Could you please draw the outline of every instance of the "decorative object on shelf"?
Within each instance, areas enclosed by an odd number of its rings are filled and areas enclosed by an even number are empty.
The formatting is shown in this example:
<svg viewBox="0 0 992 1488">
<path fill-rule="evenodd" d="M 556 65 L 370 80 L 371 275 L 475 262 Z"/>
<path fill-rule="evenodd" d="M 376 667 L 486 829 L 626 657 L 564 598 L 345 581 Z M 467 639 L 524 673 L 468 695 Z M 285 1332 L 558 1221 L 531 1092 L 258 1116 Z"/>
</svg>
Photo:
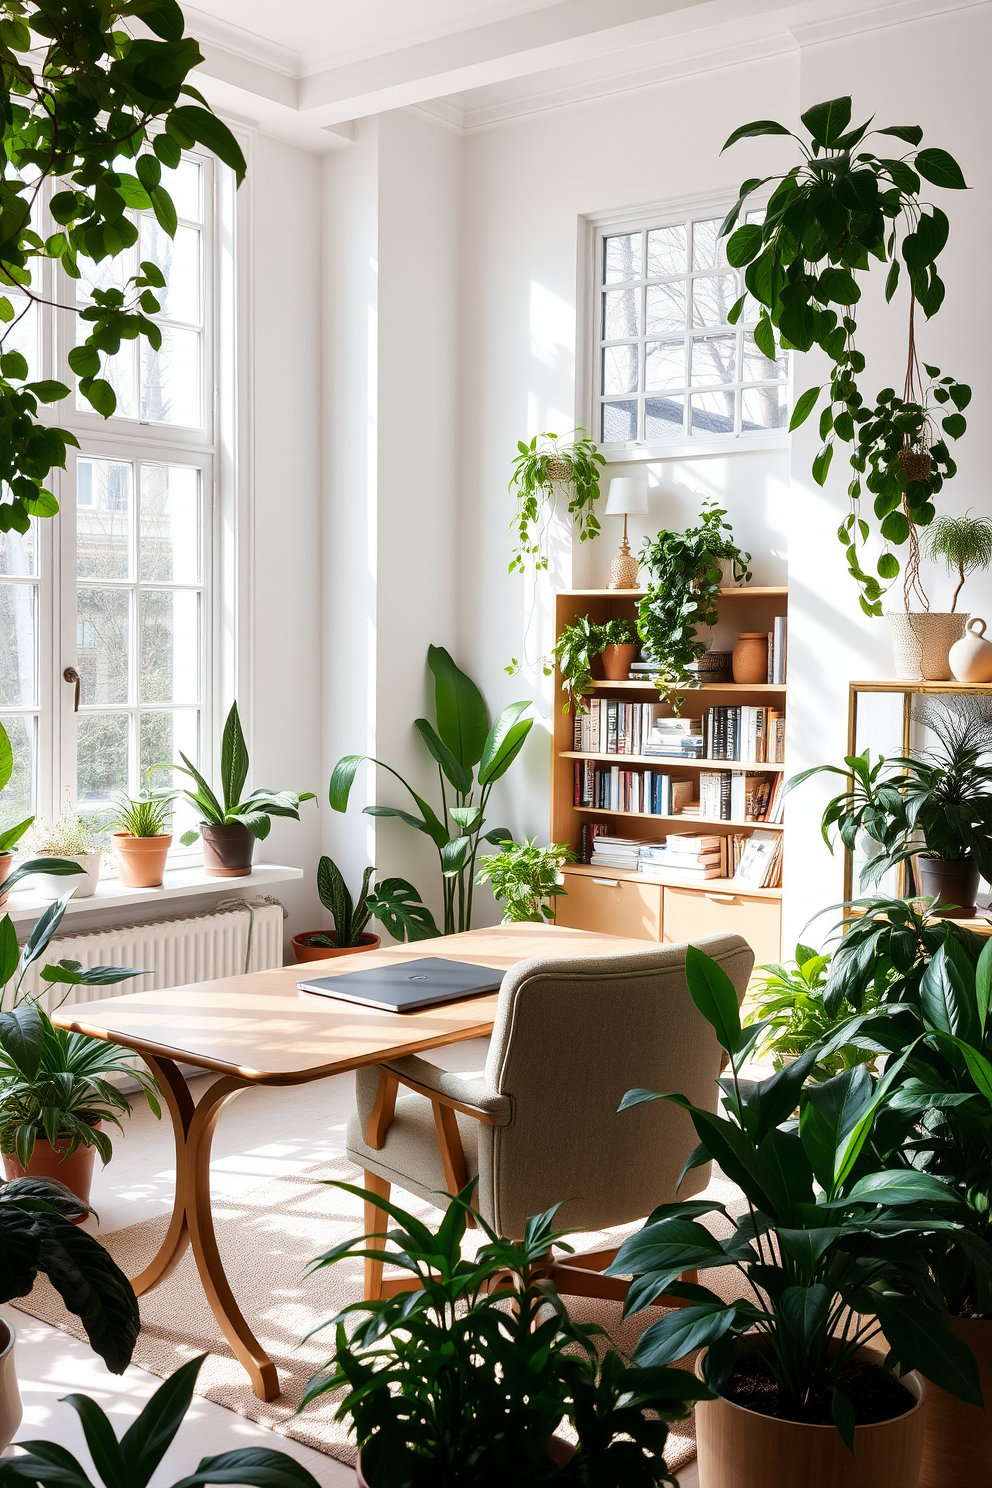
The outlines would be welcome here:
<svg viewBox="0 0 992 1488">
<path fill-rule="evenodd" d="M 648 658 L 658 667 L 654 681 L 662 697 L 671 700 L 678 690 L 696 685 L 697 679 L 688 667 L 706 653 L 706 642 L 696 634 L 699 627 L 716 625 L 718 618 L 717 601 L 722 583 L 721 560 L 733 562 L 735 574 L 745 582 L 750 580 L 750 555 L 737 548 L 725 511 L 707 499 L 703 504 L 699 524 L 680 533 L 663 530 L 653 539 L 646 539 L 640 552 L 640 563 L 650 571 L 651 583 L 638 608 L 638 630 Z"/>
<path fill-rule="evenodd" d="M 386 1260 L 411 1276 L 411 1290 L 353 1305 L 349 1330 L 338 1317 L 333 1355 L 308 1385 L 302 1406 L 344 1389 L 337 1416 L 352 1420 L 360 1452 L 359 1469 L 369 1488 L 387 1488 L 398 1482 L 415 1488 L 460 1482 L 528 1488 L 624 1483 L 629 1488 L 673 1484 L 663 1464 L 668 1422 L 685 1417 L 692 1400 L 710 1397 L 711 1389 L 683 1369 L 631 1370 L 614 1350 L 596 1351 L 597 1326 L 572 1320 L 542 1266 L 553 1245 L 569 1254 L 568 1230 L 555 1228 L 558 1206 L 527 1220 L 521 1240 L 503 1239 L 471 1208 L 475 1179 L 452 1197 L 437 1233 L 375 1193 L 345 1184 L 333 1184 L 365 1201 L 368 1228 L 375 1210 L 388 1211 L 391 1227 Z M 376 1254 L 361 1237 L 316 1258 L 311 1270 Z M 470 1215 L 486 1238 L 474 1259 L 462 1258 L 462 1244 Z M 578 1438 L 574 1447 L 554 1434 L 565 1418 Z M 393 1408 L 395 1380 L 401 1381 L 404 1410 Z"/>
<path fill-rule="evenodd" d="M 638 631 L 631 621 L 616 616 L 601 625 L 584 616 L 562 630 L 552 651 L 557 662 L 565 694 L 564 713 L 572 703 L 577 713 L 586 712 L 584 699 L 592 689 L 592 667 L 597 658 L 602 657 L 604 674 L 608 680 L 626 680 L 639 648 Z"/>
<path fill-rule="evenodd" d="M 957 1203 L 935 1175 L 886 1171 L 886 1163 L 903 1148 L 903 1124 L 892 1117 L 891 1094 L 910 1051 L 892 1057 L 877 1084 L 862 1064 L 819 1084 L 807 1084 L 817 1053 L 811 1050 L 766 1080 L 744 1081 L 741 1070 L 761 1035 L 760 1025 L 742 1029 L 734 984 L 719 965 L 690 944 L 685 956 L 690 994 L 729 1057 L 728 1077 L 720 1081 L 722 1112 L 696 1107 L 681 1095 L 628 1090 L 621 1111 L 663 1098 L 687 1110 L 700 1143 L 689 1161 L 728 1163 L 748 1207 L 736 1216 L 707 1198 L 661 1206 L 642 1230 L 625 1240 L 608 1274 L 633 1277 L 624 1313 L 636 1313 L 667 1290 L 690 1303 L 652 1322 L 640 1337 L 633 1359 L 648 1368 L 671 1364 L 691 1348 L 703 1348 L 697 1371 L 718 1397 L 696 1407 L 696 1429 L 701 1481 L 715 1488 L 752 1488 L 775 1481 L 802 1488 L 848 1488 L 853 1463 L 860 1482 L 881 1488 L 906 1488 L 918 1471 L 922 1451 L 921 1382 L 903 1371 L 915 1371 L 975 1405 L 982 1399 L 975 1359 L 953 1334 L 945 1312 L 932 1299 L 921 1251 L 956 1234 Z M 703 1285 L 678 1282 L 680 1272 L 733 1265 L 748 1288 L 732 1301 Z M 731 1229 L 724 1240 L 698 1222 L 705 1213 L 718 1213 Z M 887 1232 L 893 1208 L 912 1241 L 899 1246 Z M 884 1334 L 889 1360 L 869 1346 Z M 871 1307 L 865 1305 L 865 1276 L 871 1276 Z"/>
<path fill-rule="evenodd" d="M 614 589 L 632 589 L 638 586 L 639 563 L 631 554 L 628 538 L 627 521 L 629 515 L 646 515 L 648 511 L 647 486 L 644 478 L 632 477 L 614 477 L 610 483 L 605 514 L 610 515 L 623 515 L 624 520 L 623 535 L 619 553 L 611 562 L 609 588 Z"/>
<path fill-rule="evenodd" d="M 768 664 L 768 638 L 766 632 L 741 632 L 733 649 L 732 658 L 733 681 L 737 684 L 765 684 L 767 680 Z"/>
<path fill-rule="evenodd" d="M 118 859 L 121 882 L 124 887 L 140 888 L 159 887 L 163 882 L 167 856 L 173 839 L 167 828 L 176 792 L 172 791 L 143 792 L 136 800 L 121 794 L 115 798 L 110 826 L 119 828 L 111 836 Z"/>
<path fill-rule="evenodd" d="M 436 727 L 424 718 L 414 721 L 423 741 L 438 767 L 441 806 L 439 813 L 392 768 L 365 755 L 347 755 L 337 762 L 329 785 L 329 801 L 335 811 L 346 812 L 354 778 L 360 765 L 367 760 L 392 775 L 410 795 L 418 814 L 393 806 L 371 805 L 364 808 L 366 815 L 398 818 L 430 838 L 437 852 L 442 881 L 445 935 L 472 928 L 473 893 L 477 859 L 483 841 L 499 845 L 513 836 L 502 826 L 484 832 L 486 810 L 494 784 L 507 773 L 522 748 L 535 720 L 522 717 L 531 705 L 526 700 L 509 704 L 489 727 L 486 701 L 473 681 L 459 669 L 445 648 L 431 645 L 428 650 L 428 665 L 434 677 Z M 453 788 L 455 803 L 449 806 L 446 782 Z"/>
<path fill-rule="evenodd" d="M 365 928 L 372 917 L 379 919 L 397 940 L 405 942 L 433 938 L 440 934 L 429 909 L 422 903 L 418 889 L 402 878 L 390 878 L 370 886 L 375 870 L 374 865 L 365 868 L 356 905 L 339 869 L 329 856 L 321 856 L 317 871 L 317 889 L 321 902 L 332 916 L 334 931 L 303 932 L 292 937 L 293 948 L 298 962 L 324 959 L 378 948 L 381 938 Z"/>
<path fill-rule="evenodd" d="M 787 782 L 787 790 L 820 773 L 832 773 L 844 780 L 844 790 L 826 805 L 820 829 L 832 852 L 831 830 L 835 825 L 846 849 L 853 853 L 863 833 L 877 848 L 861 870 L 861 888 L 877 885 L 883 873 L 903 862 L 913 859 L 923 895 L 933 896 L 930 913 L 953 910 L 955 917 L 974 917 L 979 874 L 992 880 L 992 720 L 981 699 L 958 698 L 954 700 L 916 699 L 914 720 L 934 731 L 937 747 L 908 756 L 878 757 L 873 766 L 869 750 L 845 758 L 844 767 L 825 765 L 802 771 Z"/>
<path fill-rule="evenodd" d="M 298 820 L 300 803 L 316 798 L 314 793 L 260 788 L 243 797 L 250 763 L 236 701 L 232 705 L 224 726 L 221 749 L 222 804 L 203 776 L 185 755 L 180 752 L 181 766 L 158 765 L 152 769 L 177 769 L 193 778 L 197 789 L 182 792 L 203 817 L 199 826 L 184 832 L 179 840 L 188 847 L 199 837 L 203 839 L 205 873 L 215 877 L 238 877 L 250 875 L 255 841 L 265 839 L 269 834 L 272 816 L 287 817 Z"/>
<path fill-rule="evenodd" d="M 955 679 L 967 683 L 992 683 L 992 642 L 985 639 L 986 623 L 984 619 L 972 616 L 967 622 L 965 634 L 949 648 L 949 667 Z"/>
<path fill-rule="evenodd" d="M 503 923 L 530 922 L 551 923 L 555 920 L 554 899 L 564 894 L 561 870 L 564 864 L 575 861 L 575 854 L 566 843 L 553 843 L 538 849 L 535 838 L 518 844 L 508 840 L 497 853 L 486 857 L 475 882 L 491 882 L 494 898 L 503 906 Z"/>
<path fill-rule="evenodd" d="M 886 611 L 892 634 L 895 674 L 900 679 L 938 681 L 951 679 L 951 670 L 949 657 L 951 648 L 963 638 L 969 617 L 967 613 L 916 611 Z"/>
<path fill-rule="evenodd" d="M 582 542 L 595 538 L 601 532 L 594 506 L 600 495 L 600 474 L 606 460 L 584 428 L 576 428 L 571 435 L 561 438 L 553 433 L 544 433 L 528 442 L 519 441 L 508 490 L 516 496 L 517 508 L 509 530 L 516 536 L 516 545 L 507 571 L 523 573 L 531 561 L 536 572 L 548 569 L 547 534 L 554 513 L 559 488 L 568 493 L 567 510 Z"/>
<path fill-rule="evenodd" d="M 193 1397 L 197 1376 L 208 1355 L 202 1354 L 180 1367 L 156 1389 L 118 1442 L 110 1420 L 94 1398 L 73 1393 L 64 1399 L 79 1415 L 102 1488 L 143 1488 L 155 1474 L 181 1426 Z M 273 1449 L 251 1446 L 200 1459 L 196 1472 L 183 1477 L 173 1488 L 200 1488 L 204 1485 L 235 1482 L 249 1488 L 321 1488 L 314 1476 L 295 1458 Z M 72 1484 L 72 1488 L 94 1488 L 82 1464 L 61 1445 L 42 1438 L 19 1442 L 19 1455 L 0 1467 L 0 1488 L 24 1488 L 28 1485 Z"/>
<path fill-rule="evenodd" d="M 940 308 L 945 292 L 935 265 L 950 229 L 945 212 L 920 200 L 921 178 L 941 188 L 965 189 L 966 182 L 955 160 L 941 148 L 920 149 L 924 131 L 917 125 L 893 126 L 871 132 L 901 140 L 916 153 L 898 158 L 880 157 L 863 147 L 871 121 L 850 129 L 852 99 L 843 97 L 814 105 L 801 116 L 810 138 L 806 141 L 775 121 L 757 121 L 734 130 L 724 147 L 758 135 L 788 135 L 797 140 L 804 159 L 782 176 L 744 181 L 738 200 L 723 224 L 729 265 L 745 269 L 745 287 L 762 308 L 754 333 L 755 344 L 769 358 L 776 356 L 776 329 L 782 345 L 806 352 L 817 345 L 830 357 L 829 399 L 820 416 L 821 447 L 811 468 L 818 485 L 826 481 L 836 438 L 852 445 L 851 510 L 838 531 L 865 614 L 881 615 L 884 590 L 901 572 L 894 549 L 909 544 L 905 575 L 906 609 L 918 575 L 919 534 L 934 518 L 934 497 L 957 471 L 946 442 L 964 434 L 971 389 L 924 363 L 929 383 L 924 390 L 915 344 L 915 306 L 931 317 Z M 886 387 L 871 407 L 857 386 L 866 361 L 855 345 L 855 308 L 862 292 L 856 276 L 875 260 L 887 265 L 886 300 L 893 299 L 903 265 L 910 284 L 907 368 L 902 398 Z M 873 575 L 863 569 L 858 549 L 869 537 L 870 523 L 861 506 L 862 486 L 871 494 L 884 548 Z M 770 180 L 777 181 L 761 221 L 734 228 L 749 196 Z M 803 392 L 796 404 L 789 429 L 796 429 L 814 410 L 824 386 Z M 727 318 L 736 324 L 747 298 L 742 294 Z M 936 430 L 938 409 L 953 405 Z"/>
<path fill-rule="evenodd" d="M 733 652 L 709 649 L 698 658 L 687 665 L 687 671 L 690 676 L 695 676 L 698 684 L 710 683 L 733 680 Z"/>
<path fill-rule="evenodd" d="M 72 884 L 74 899 L 93 896 L 99 880 L 102 852 L 98 839 L 98 829 L 93 818 L 80 815 L 73 807 L 67 791 L 65 808 L 58 818 L 50 824 L 35 821 L 25 844 L 32 855 L 70 860 L 78 864 L 82 871 Z M 50 899 L 58 898 L 66 889 L 65 881 L 56 875 L 39 874 L 34 877 L 33 886 L 39 894 Z"/>
</svg>

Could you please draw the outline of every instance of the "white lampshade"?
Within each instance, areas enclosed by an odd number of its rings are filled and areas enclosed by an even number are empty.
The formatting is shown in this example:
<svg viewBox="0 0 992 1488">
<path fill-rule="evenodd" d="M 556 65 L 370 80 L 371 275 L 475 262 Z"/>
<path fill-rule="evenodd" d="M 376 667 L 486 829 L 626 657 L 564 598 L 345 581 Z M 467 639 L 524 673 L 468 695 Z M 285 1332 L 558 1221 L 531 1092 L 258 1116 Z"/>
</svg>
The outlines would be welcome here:
<svg viewBox="0 0 992 1488">
<path fill-rule="evenodd" d="M 648 511 L 647 494 L 647 484 L 643 477 L 614 477 L 610 483 L 606 508 L 606 515 L 646 515 Z"/>
</svg>

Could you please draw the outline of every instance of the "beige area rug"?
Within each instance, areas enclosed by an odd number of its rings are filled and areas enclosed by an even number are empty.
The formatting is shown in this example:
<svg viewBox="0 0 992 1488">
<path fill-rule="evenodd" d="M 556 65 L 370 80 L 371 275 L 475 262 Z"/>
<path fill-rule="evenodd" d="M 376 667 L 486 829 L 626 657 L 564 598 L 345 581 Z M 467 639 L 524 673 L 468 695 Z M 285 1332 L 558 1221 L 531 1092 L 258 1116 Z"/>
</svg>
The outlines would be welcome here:
<svg viewBox="0 0 992 1488">
<path fill-rule="evenodd" d="M 191 1252 L 159 1287 L 141 1299 L 142 1328 L 132 1362 L 163 1378 L 195 1355 L 209 1354 L 199 1376 L 197 1392 L 237 1413 L 344 1462 L 354 1463 L 356 1453 L 345 1426 L 334 1422 L 335 1398 L 330 1397 L 294 1415 L 310 1376 L 325 1362 L 331 1344 L 318 1338 L 300 1342 L 310 1330 L 362 1295 L 362 1262 L 340 1262 L 309 1277 L 303 1275 L 310 1258 L 364 1229 L 361 1202 L 321 1180 L 359 1181 L 354 1167 L 342 1157 L 290 1176 L 279 1176 L 234 1199 L 219 1197 L 214 1206 L 215 1227 L 228 1278 L 248 1322 L 277 1367 L 283 1394 L 270 1404 L 257 1400 L 206 1304 Z M 126 1274 L 136 1275 L 152 1258 L 168 1228 L 163 1216 L 99 1236 Z M 619 1304 L 581 1298 L 567 1298 L 572 1316 L 604 1325 L 614 1346 L 629 1356 L 643 1330 L 661 1311 L 653 1308 L 628 1321 L 621 1320 Z M 12 1305 L 75 1337 L 84 1337 L 77 1321 L 45 1279 L 40 1277 L 30 1296 Z M 695 1443 L 691 1419 L 673 1426 L 666 1455 L 670 1469 L 678 1470 L 695 1456 Z M 401 1194 L 398 1201 L 428 1223 L 437 1224 L 440 1212 L 417 1198 Z M 582 1237 L 582 1249 L 610 1243 L 610 1236 Z"/>
</svg>

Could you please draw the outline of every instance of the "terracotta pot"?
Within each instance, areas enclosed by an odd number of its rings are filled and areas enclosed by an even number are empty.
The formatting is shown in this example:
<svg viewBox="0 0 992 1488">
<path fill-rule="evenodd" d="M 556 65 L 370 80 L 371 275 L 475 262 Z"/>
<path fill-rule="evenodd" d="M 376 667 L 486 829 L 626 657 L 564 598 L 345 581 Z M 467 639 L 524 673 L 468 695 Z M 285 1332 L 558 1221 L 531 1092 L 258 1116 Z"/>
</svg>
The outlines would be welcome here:
<svg viewBox="0 0 992 1488">
<path fill-rule="evenodd" d="M 90 1146 L 81 1146 L 70 1157 L 63 1157 L 68 1141 L 61 1142 L 54 1147 L 44 1138 L 38 1136 L 29 1166 L 25 1169 L 13 1154 L 3 1154 L 3 1166 L 7 1180 L 28 1176 L 54 1179 L 64 1185 L 84 1203 L 89 1204 L 97 1148 Z M 102 1123 L 96 1123 L 94 1129 L 102 1130 Z M 80 1224 L 85 1216 L 72 1222 Z"/>
<path fill-rule="evenodd" d="M 946 612 L 886 612 L 892 634 L 895 670 L 898 678 L 912 680 L 949 680 L 951 676 L 949 653 L 952 646 L 964 636 L 969 615 Z"/>
<path fill-rule="evenodd" d="M 30 882 L 40 895 L 54 900 L 62 897 L 72 889 L 74 900 L 93 896 L 99 879 L 103 851 L 98 850 L 92 853 L 68 855 L 65 860 L 77 863 L 83 870 L 82 874 L 64 876 L 40 873 L 33 876 Z"/>
<path fill-rule="evenodd" d="M 124 887 L 146 888 L 161 886 L 163 882 L 167 855 L 172 843 L 172 835 L 162 834 L 152 837 L 135 837 L 125 833 L 114 833 L 112 839 L 118 858 L 121 882 Z"/>
<path fill-rule="evenodd" d="M 767 633 L 740 633 L 732 654 L 732 666 L 734 683 L 753 685 L 766 683 L 768 679 L 768 642 Z"/>
<path fill-rule="evenodd" d="M 575 1455 L 576 1449 L 573 1444 L 557 1436 L 552 1436 L 546 1445 L 547 1456 L 559 1467 L 565 1466 Z M 357 1488 L 372 1488 L 363 1472 L 361 1453 L 359 1455 L 356 1467 L 357 1479 Z"/>
<path fill-rule="evenodd" d="M 382 941 L 380 937 L 368 932 L 362 933 L 356 945 L 344 947 L 309 946 L 305 943 L 308 935 L 321 934 L 336 938 L 336 932 L 327 930 L 306 932 L 292 936 L 292 945 L 297 962 L 321 961 L 333 958 L 377 949 Z"/>
<path fill-rule="evenodd" d="M 628 681 L 630 666 L 636 658 L 639 648 L 638 643 L 627 643 L 619 644 L 611 643 L 606 646 L 602 654 L 602 663 L 604 678 L 609 681 Z"/>
<path fill-rule="evenodd" d="M 15 1371 L 14 1354 L 16 1330 L 5 1318 L 0 1318 L 0 1455 L 4 1455 L 22 1421 L 23 1410 Z"/>
<path fill-rule="evenodd" d="M 985 639 L 986 623 L 983 619 L 973 616 L 968 620 L 965 635 L 950 647 L 948 660 L 951 672 L 956 680 L 967 683 L 984 683 L 992 681 L 992 641 Z"/>
<path fill-rule="evenodd" d="M 978 1367 L 985 1409 L 965 1403 L 932 1384 L 928 1384 L 922 1468 L 918 1488 L 974 1488 L 982 1481 L 992 1457 L 992 1371 L 992 1321 L 950 1317 L 951 1330 L 973 1351 Z"/>
<path fill-rule="evenodd" d="M 200 822 L 200 829 L 204 850 L 204 869 L 207 876 L 228 877 L 241 877 L 251 874 L 253 853 L 256 839 L 247 827 L 238 822 L 216 825 Z"/>
<path fill-rule="evenodd" d="M 11 873 L 13 866 L 13 855 L 10 851 L 0 854 L 0 885 L 4 882 Z M 6 892 L 0 895 L 0 906 L 6 904 L 8 896 Z"/>
<path fill-rule="evenodd" d="M 923 1380 L 911 1372 L 900 1379 L 917 1401 L 909 1411 L 889 1421 L 856 1427 L 853 1454 L 847 1449 L 835 1425 L 809 1425 L 762 1415 L 723 1398 L 697 1403 L 695 1410 L 699 1488 L 817 1488 L 916 1488 L 922 1453 L 927 1388 Z M 884 1355 L 864 1348 L 857 1355 L 881 1365 Z M 701 1379 L 703 1351 L 694 1368 Z"/>
<path fill-rule="evenodd" d="M 979 869 L 972 859 L 944 860 L 919 854 L 913 859 L 920 895 L 935 898 L 930 912 L 939 913 L 945 909 L 953 919 L 975 917 L 979 883 Z"/>
</svg>

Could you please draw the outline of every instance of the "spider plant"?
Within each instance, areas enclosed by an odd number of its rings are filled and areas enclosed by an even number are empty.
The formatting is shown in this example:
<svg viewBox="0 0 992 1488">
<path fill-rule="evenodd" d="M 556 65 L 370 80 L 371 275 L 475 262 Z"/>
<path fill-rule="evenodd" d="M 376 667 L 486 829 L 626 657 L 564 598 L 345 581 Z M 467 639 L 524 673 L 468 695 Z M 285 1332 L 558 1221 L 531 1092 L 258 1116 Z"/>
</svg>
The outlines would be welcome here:
<svg viewBox="0 0 992 1488">
<path fill-rule="evenodd" d="M 149 838 L 168 834 L 175 791 L 143 792 L 138 798 L 133 799 L 124 794 L 117 795 L 113 802 L 113 813 L 109 825 L 116 831 L 137 838 Z"/>
</svg>

